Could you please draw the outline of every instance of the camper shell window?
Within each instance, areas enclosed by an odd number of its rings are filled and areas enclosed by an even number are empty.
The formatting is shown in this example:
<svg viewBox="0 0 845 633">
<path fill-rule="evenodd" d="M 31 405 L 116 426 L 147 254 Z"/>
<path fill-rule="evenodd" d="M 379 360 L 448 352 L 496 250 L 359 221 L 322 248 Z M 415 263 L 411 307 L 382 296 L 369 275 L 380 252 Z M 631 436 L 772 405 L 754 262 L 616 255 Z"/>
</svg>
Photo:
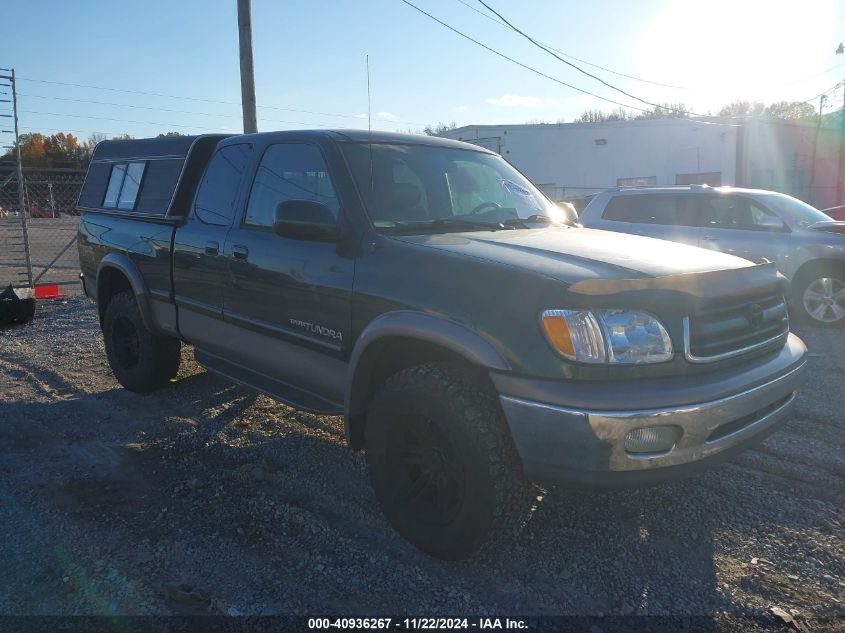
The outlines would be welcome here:
<svg viewBox="0 0 845 633">
<path fill-rule="evenodd" d="M 184 216 L 190 205 L 200 177 L 215 147 L 226 135 L 202 135 L 203 136 L 168 137 L 149 139 L 138 139 L 100 142 L 95 151 L 77 205 L 79 211 L 95 211 L 136 215 L 154 218 L 168 218 Z"/>
<path fill-rule="evenodd" d="M 146 161 L 114 164 L 111 169 L 111 173 L 102 206 L 107 209 L 134 210 L 146 166 Z"/>
</svg>

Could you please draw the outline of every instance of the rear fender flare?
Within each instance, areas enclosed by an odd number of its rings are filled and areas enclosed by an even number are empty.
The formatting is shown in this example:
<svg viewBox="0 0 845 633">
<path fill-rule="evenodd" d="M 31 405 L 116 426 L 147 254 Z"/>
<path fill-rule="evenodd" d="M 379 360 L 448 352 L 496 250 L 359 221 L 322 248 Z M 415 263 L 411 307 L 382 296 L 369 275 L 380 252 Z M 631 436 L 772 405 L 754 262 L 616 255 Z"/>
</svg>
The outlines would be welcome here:
<svg viewBox="0 0 845 633">
<path fill-rule="evenodd" d="M 157 331 L 152 316 L 149 291 L 141 273 L 129 257 L 121 253 L 108 253 L 100 262 L 97 272 L 97 293 L 98 305 L 101 298 L 101 274 L 108 268 L 115 269 L 124 275 L 129 283 L 145 325 L 152 332 Z"/>
</svg>

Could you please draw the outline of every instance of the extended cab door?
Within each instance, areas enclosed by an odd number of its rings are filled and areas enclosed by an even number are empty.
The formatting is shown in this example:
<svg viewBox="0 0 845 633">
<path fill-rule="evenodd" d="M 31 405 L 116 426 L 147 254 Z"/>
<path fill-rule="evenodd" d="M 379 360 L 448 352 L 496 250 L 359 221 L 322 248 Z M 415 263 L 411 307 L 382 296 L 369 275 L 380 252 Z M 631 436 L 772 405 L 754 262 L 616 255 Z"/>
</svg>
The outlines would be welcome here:
<svg viewBox="0 0 845 633">
<path fill-rule="evenodd" d="M 785 258 L 788 254 L 789 230 L 778 216 L 748 196 L 735 194 L 724 194 L 715 192 L 697 195 L 701 207 L 700 216 L 702 225 L 701 246 L 757 262 L 764 258 L 775 262 L 779 270 L 785 270 Z"/>
<path fill-rule="evenodd" d="M 223 301 L 228 278 L 228 264 L 223 251 L 227 236 L 234 221 L 244 187 L 245 175 L 252 159 L 252 145 L 244 143 L 224 145 L 214 153 L 205 171 L 187 219 L 176 231 L 173 252 L 173 277 L 174 297 L 178 312 L 178 324 L 181 336 L 199 348 L 219 352 L 223 323 Z"/>
<path fill-rule="evenodd" d="M 321 149 L 316 145 L 303 142 L 282 142 L 268 145 L 261 156 L 246 203 L 244 214 L 229 233 L 225 247 L 229 276 L 224 303 L 224 320 L 240 327 L 239 343 L 232 346 L 230 359 L 251 370 L 261 372 L 268 377 L 336 402 L 342 402 L 350 329 L 354 259 L 343 255 L 337 242 L 311 241 L 281 237 L 272 231 L 277 205 L 288 200 L 308 200 L 325 204 L 337 219 L 342 211 L 330 171 Z"/>
</svg>

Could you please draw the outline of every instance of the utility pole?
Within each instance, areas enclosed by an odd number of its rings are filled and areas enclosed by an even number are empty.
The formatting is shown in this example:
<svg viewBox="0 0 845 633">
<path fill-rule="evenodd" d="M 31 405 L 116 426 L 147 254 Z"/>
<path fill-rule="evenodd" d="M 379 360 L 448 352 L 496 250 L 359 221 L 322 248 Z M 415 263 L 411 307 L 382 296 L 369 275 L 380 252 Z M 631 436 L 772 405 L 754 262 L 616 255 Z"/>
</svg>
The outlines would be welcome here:
<svg viewBox="0 0 845 633">
<path fill-rule="evenodd" d="M 256 97 L 255 90 L 253 56 L 250 0 L 238 0 L 238 19 L 241 85 L 242 98 L 243 120 L 244 133 L 257 133 Z"/>
<path fill-rule="evenodd" d="M 839 158 L 837 188 L 837 204 L 841 205 L 845 204 L 845 81 L 843 81 L 843 105 L 840 111 L 840 137 Z M 841 42 L 836 51 L 837 55 L 845 53 L 845 47 Z"/>
<path fill-rule="evenodd" d="M 815 206 L 818 202 L 819 196 L 816 191 L 816 168 L 818 149 L 818 145 L 826 95 L 820 95 L 819 111 L 813 149 L 813 156 L 811 165 L 810 188 L 810 200 Z"/>
</svg>

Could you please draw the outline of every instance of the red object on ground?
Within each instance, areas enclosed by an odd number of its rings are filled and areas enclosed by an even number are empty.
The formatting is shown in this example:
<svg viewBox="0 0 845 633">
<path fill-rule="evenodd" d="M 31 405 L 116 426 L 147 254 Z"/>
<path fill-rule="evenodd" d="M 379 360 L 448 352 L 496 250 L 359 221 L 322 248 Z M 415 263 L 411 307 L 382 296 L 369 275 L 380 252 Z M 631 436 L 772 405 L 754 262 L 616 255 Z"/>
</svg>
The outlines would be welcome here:
<svg viewBox="0 0 845 633">
<path fill-rule="evenodd" d="M 42 285 L 34 287 L 34 294 L 36 299 L 41 299 L 56 298 L 60 296 L 60 291 L 58 285 Z"/>
</svg>

